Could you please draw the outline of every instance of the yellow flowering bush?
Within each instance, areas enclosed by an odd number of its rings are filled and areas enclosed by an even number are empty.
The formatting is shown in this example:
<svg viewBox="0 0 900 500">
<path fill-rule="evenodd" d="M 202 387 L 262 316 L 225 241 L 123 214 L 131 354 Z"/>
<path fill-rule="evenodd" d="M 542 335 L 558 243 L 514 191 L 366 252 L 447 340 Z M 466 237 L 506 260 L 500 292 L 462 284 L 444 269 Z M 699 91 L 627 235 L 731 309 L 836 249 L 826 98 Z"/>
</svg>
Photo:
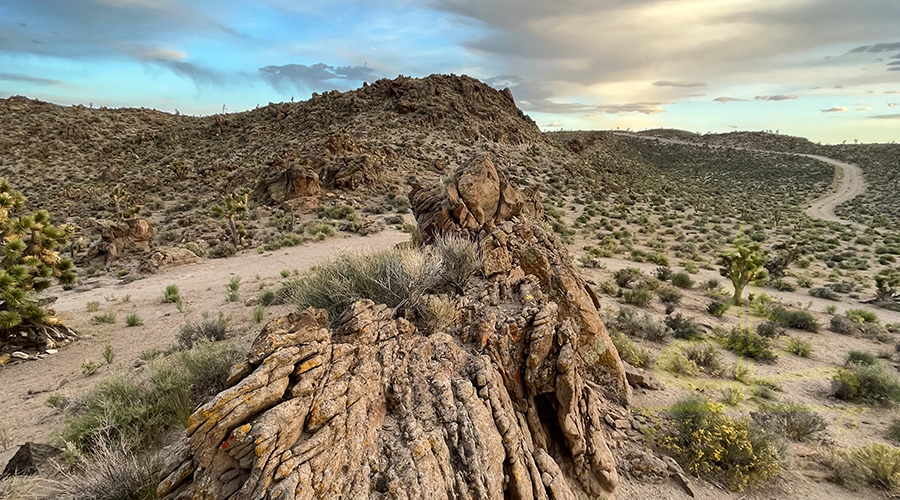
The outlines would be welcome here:
<svg viewBox="0 0 900 500">
<path fill-rule="evenodd" d="M 669 412 L 673 423 L 670 431 L 661 437 L 660 445 L 673 454 L 687 472 L 711 477 L 720 480 L 733 491 L 741 491 L 748 487 L 753 487 L 777 475 L 780 470 L 778 459 L 781 453 L 776 438 L 747 420 L 734 420 L 723 413 L 723 405 L 715 403 L 702 396 L 692 396 L 675 404 Z"/>
</svg>

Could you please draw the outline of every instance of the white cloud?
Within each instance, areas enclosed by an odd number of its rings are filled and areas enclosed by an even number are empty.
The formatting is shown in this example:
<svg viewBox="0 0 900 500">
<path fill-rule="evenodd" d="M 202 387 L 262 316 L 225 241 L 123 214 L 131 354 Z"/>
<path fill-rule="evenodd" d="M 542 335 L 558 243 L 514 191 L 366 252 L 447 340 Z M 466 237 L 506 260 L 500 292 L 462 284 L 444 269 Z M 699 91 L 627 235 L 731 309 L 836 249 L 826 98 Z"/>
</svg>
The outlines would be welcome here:
<svg viewBox="0 0 900 500">
<path fill-rule="evenodd" d="M 849 111 L 850 108 L 846 107 L 843 107 L 838 106 L 827 109 L 822 109 L 821 111 L 822 113 L 839 112 L 844 112 Z"/>
</svg>

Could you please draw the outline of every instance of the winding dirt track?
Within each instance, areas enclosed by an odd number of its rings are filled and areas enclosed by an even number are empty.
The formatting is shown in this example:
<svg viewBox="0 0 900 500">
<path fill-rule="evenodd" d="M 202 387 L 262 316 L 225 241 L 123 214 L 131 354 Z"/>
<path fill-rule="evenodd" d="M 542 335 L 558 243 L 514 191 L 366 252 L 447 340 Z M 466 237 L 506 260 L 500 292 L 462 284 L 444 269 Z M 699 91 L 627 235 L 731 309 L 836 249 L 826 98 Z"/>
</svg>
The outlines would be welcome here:
<svg viewBox="0 0 900 500">
<path fill-rule="evenodd" d="M 847 225 L 860 229 L 866 229 L 864 225 L 835 216 L 834 210 L 837 206 L 850 200 L 865 192 L 866 186 L 861 169 L 857 166 L 819 155 L 763 150 L 759 149 L 717 145 L 709 145 L 693 142 L 627 133 L 616 133 L 618 135 L 660 142 L 700 147 L 727 148 L 766 153 L 803 156 L 835 166 L 835 190 L 816 199 L 806 211 L 807 215 L 813 218 Z"/>
<path fill-rule="evenodd" d="M 861 170 L 858 166 L 842 162 L 823 156 L 807 154 L 802 155 L 834 166 L 840 170 L 835 170 L 836 181 L 840 180 L 834 192 L 816 199 L 806 211 L 807 216 L 852 226 L 863 230 L 865 225 L 837 217 L 834 212 L 835 207 L 852 199 L 865 191 L 866 187 Z"/>
</svg>

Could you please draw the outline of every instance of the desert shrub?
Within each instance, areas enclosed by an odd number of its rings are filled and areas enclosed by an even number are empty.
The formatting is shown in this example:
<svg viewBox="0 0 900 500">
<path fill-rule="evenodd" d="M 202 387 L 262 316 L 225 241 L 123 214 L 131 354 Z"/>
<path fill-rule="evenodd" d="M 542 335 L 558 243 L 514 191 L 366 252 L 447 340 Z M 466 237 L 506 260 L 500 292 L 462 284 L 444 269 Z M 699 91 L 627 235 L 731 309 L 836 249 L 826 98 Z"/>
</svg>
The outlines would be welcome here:
<svg viewBox="0 0 900 500">
<path fill-rule="evenodd" d="M 225 242 L 220 242 L 215 245 L 209 248 L 208 252 L 208 256 L 215 259 L 231 257 L 237 253 L 237 247 L 231 243 Z"/>
<path fill-rule="evenodd" d="M 760 411 L 751 413 L 751 418 L 762 427 L 781 435 L 793 441 L 803 442 L 826 429 L 827 423 L 823 417 L 806 406 L 794 404 L 778 404 L 766 403 L 761 405 Z"/>
<path fill-rule="evenodd" d="M 845 312 L 846 317 L 851 320 L 860 325 L 868 323 L 873 324 L 880 322 L 877 316 L 874 312 L 864 309 L 851 309 Z"/>
<path fill-rule="evenodd" d="M 683 295 L 677 288 L 670 286 L 662 286 L 657 291 L 657 295 L 660 301 L 667 306 L 667 313 L 670 305 L 672 308 L 681 302 Z"/>
<path fill-rule="evenodd" d="M 65 471 L 62 478 L 57 484 L 58 493 L 63 500 L 152 500 L 156 498 L 156 488 L 162 478 L 160 461 L 153 457 L 149 459 L 141 457 L 122 447 L 101 443 L 88 457 L 82 456 L 73 470 Z"/>
<path fill-rule="evenodd" d="M 334 235 L 335 231 L 334 226 L 328 223 L 320 222 L 313 222 L 306 227 L 305 230 L 310 236 L 318 240 L 323 240 L 328 237 Z"/>
<path fill-rule="evenodd" d="M 323 210 L 324 215 L 330 219 L 345 220 L 353 220 L 356 216 L 356 211 L 352 206 L 341 204 L 339 204 L 334 206 L 328 207 Z"/>
<path fill-rule="evenodd" d="M 634 309 L 626 307 L 620 308 L 617 317 L 609 324 L 613 329 L 628 336 L 650 340 L 656 342 L 662 342 L 668 337 L 669 332 L 666 326 L 654 320 L 647 313 L 640 313 Z"/>
<path fill-rule="evenodd" d="M 162 295 L 162 303 L 176 303 L 181 300 L 180 291 L 178 285 L 168 285 L 165 289 Z"/>
<path fill-rule="evenodd" d="M 846 369 L 839 370 L 832 378 L 832 389 L 835 397 L 848 401 L 877 405 L 889 405 L 900 402 L 900 381 L 897 374 L 889 371 L 879 363 L 871 365 L 853 363 L 848 365 Z"/>
<path fill-rule="evenodd" d="M 618 295 L 620 288 L 611 281 L 605 281 L 600 283 L 598 287 L 601 292 L 605 294 L 610 296 L 614 296 Z"/>
<path fill-rule="evenodd" d="M 241 279 L 240 276 L 232 276 L 229 281 L 226 285 L 226 302 L 236 302 L 240 300 L 239 292 Z"/>
<path fill-rule="evenodd" d="M 871 445 L 855 449 L 844 454 L 843 457 L 847 464 L 850 474 L 859 481 L 887 490 L 893 495 L 900 491 L 900 448 L 877 443 Z"/>
<path fill-rule="evenodd" d="M 770 282 L 770 285 L 774 288 L 779 291 L 786 292 L 792 292 L 796 291 L 796 287 L 783 279 L 775 279 Z"/>
<path fill-rule="evenodd" d="M 197 322 L 188 322 L 182 326 L 177 337 L 178 344 L 184 349 L 191 349 L 196 343 L 204 341 L 220 341 L 225 339 L 228 328 L 228 319 L 220 312 L 216 318 L 210 318 L 208 314 L 204 313 L 201 321 Z"/>
<path fill-rule="evenodd" d="M 719 350 L 713 345 L 709 343 L 704 343 L 696 345 L 690 346 L 683 351 L 685 357 L 692 361 L 702 370 L 708 374 L 714 376 L 719 376 L 723 374 L 725 369 Z"/>
<path fill-rule="evenodd" d="M 676 338 L 683 339 L 689 339 L 698 338 L 703 335 L 703 330 L 701 326 L 693 321 L 689 318 L 685 317 L 680 313 L 675 315 L 666 317 L 664 321 L 665 325 L 672 331 L 672 335 Z"/>
<path fill-rule="evenodd" d="M 654 276 L 658 279 L 662 281 L 667 281 L 671 279 L 673 272 L 669 267 L 662 266 L 658 267 L 654 271 Z"/>
<path fill-rule="evenodd" d="M 618 270 L 614 274 L 614 279 L 617 286 L 624 288 L 633 282 L 640 280 L 644 276 L 638 268 L 626 268 Z"/>
<path fill-rule="evenodd" d="M 777 355 L 772 349 L 770 338 L 763 337 L 754 330 L 747 328 L 734 327 L 726 336 L 722 338 L 722 343 L 725 348 L 732 351 L 741 356 L 767 362 L 773 362 L 777 359 Z"/>
<path fill-rule="evenodd" d="M 479 257 L 477 245 L 467 239 L 455 237 L 445 237 L 435 239 L 432 248 L 439 260 L 437 289 L 441 290 L 449 287 L 454 293 L 463 293 L 468 283 L 480 268 L 482 263 Z"/>
<path fill-rule="evenodd" d="M 807 311 L 799 310 L 789 310 L 780 306 L 776 306 L 771 309 L 771 316 L 772 320 L 777 322 L 786 328 L 793 328 L 807 331 L 815 333 L 819 332 L 819 325 L 814 316 Z"/>
<path fill-rule="evenodd" d="M 845 366 L 848 366 L 852 364 L 867 365 L 876 365 L 878 361 L 875 355 L 869 352 L 853 350 L 849 352 L 845 361 Z"/>
<path fill-rule="evenodd" d="M 254 323 L 259 324 L 263 322 L 265 318 L 266 306 L 260 304 L 256 306 L 251 310 L 251 319 Z"/>
<path fill-rule="evenodd" d="M 779 463 L 780 447 L 775 437 L 760 427 L 752 424 L 749 420 L 735 420 L 724 414 L 722 406 L 700 396 L 691 396 L 676 403 L 668 413 L 672 423 L 671 430 L 664 433 L 660 440 L 661 446 L 671 452 L 688 473 L 707 476 L 722 481 L 730 490 L 739 491 L 764 483 L 777 475 L 780 469 Z"/>
<path fill-rule="evenodd" d="M 646 256 L 646 258 L 648 261 L 658 265 L 659 266 L 667 267 L 669 265 L 669 261 L 668 257 L 664 254 L 660 252 L 654 252 Z"/>
<path fill-rule="evenodd" d="M 900 442 L 900 419 L 895 418 L 892 422 L 888 429 L 887 437 L 892 440 L 896 442 Z"/>
<path fill-rule="evenodd" d="M 640 287 L 633 290 L 627 290 L 623 292 L 623 297 L 626 304 L 634 305 L 640 307 L 646 307 L 650 302 L 652 298 L 651 292 L 643 287 Z"/>
<path fill-rule="evenodd" d="M 683 351 L 679 351 L 670 359 L 670 368 L 673 372 L 688 376 L 696 376 L 700 374 L 700 369 L 695 362 L 687 357 Z"/>
<path fill-rule="evenodd" d="M 745 395 L 743 390 L 739 388 L 733 387 L 728 387 L 721 390 L 722 398 L 722 402 L 726 405 L 731 406 L 735 406 L 739 405 L 745 401 Z"/>
<path fill-rule="evenodd" d="M 707 312 L 713 316 L 718 317 L 723 316 L 729 307 L 729 302 L 717 299 L 713 299 L 707 306 Z"/>
<path fill-rule="evenodd" d="M 701 289 L 708 291 L 715 291 L 721 289 L 721 284 L 718 279 L 712 278 L 714 279 L 709 279 L 700 284 Z"/>
<path fill-rule="evenodd" d="M 836 301 L 840 299 L 839 295 L 829 288 L 822 287 L 818 288 L 811 288 L 808 293 L 813 297 Z"/>
<path fill-rule="evenodd" d="M 423 317 L 426 332 L 438 332 L 454 325 L 456 321 L 458 312 L 457 311 L 455 301 L 445 296 L 438 297 L 433 295 L 427 301 L 421 313 Z"/>
<path fill-rule="evenodd" d="M 99 301 L 91 301 L 87 303 L 86 307 L 86 311 L 91 312 L 95 312 L 99 311 L 100 307 L 100 305 Z"/>
<path fill-rule="evenodd" d="M 684 272 L 679 272 L 671 275 L 671 281 L 672 285 L 680 288 L 689 289 L 694 286 L 694 282 L 688 273 Z"/>
<path fill-rule="evenodd" d="M 224 389 L 231 367 L 243 354 L 229 343 L 202 342 L 189 350 L 177 352 L 168 357 L 152 362 L 141 377 L 112 376 L 98 383 L 92 390 L 69 405 L 69 410 L 60 438 L 83 452 L 95 451 L 105 443 L 132 449 L 141 449 L 164 438 L 167 430 L 186 426 L 188 418 L 198 404 Z"/>
<path fill-rule="evenodd" d="M 748 385 L 753 382 L 753 366 L 751 362 L 748 362 L 743 359 L 738 359 L 732 369 L 732 378 L 737 381 Z"/>
<path fill-rule="evenodd" d="M 798 338 L 789 338 L 786 343 L 785 348 L 786 351 L 797 356 L 809 358 L 813 352 L 813 348 L 809 342 Z"/>
<path fill-rule="evenodd" d="M 784 334 L 784 330 L 779 323 L 772 321 L 765 321 L 760 323 L 756 326 L 756 330 L 758 334 L 764 337 L 769 338 L 776 338 Z"/>
<path fill-rule="evenodd" d="M 836 333 L 844 335 L 854 335 L 860 331 L 859 325 L 846 317 L 838 316 L 831 316 L 829 329 Z"/>
<path fill-rule="evenodd" d="M 617 332 L 611 332 L 611 339 L 618 352 L 621 359 L 633 366 L 642 368 L 649 367 L 652 363 L 651 355 L 649 351 L 634 344 L 628 337 L 621 333 Z"/>
<path fill-rule="evenodd" d="M 263 306 L 267 307 L 276 303 L 277 301 L 277 296 L 275 292 L 271 290 L 265 290 L 260 293 L 258 299 L 258 303 Z"/>
<path fill-rule="evenodd" d="M 138 314 L 134 313 L 127 316 L 125 320 L 126 327 L 134 327 L 143 325 L 143 321 Z"/>
<path fill-rule="evenodd" d="M 97 324 L 105 323 L 106 324 L 112 324 L 116 322 L 116 313 L 112 311 L 107 311 L 107 312 L 93 316 L 92 319 L 92 323 Z"/>
</svg>

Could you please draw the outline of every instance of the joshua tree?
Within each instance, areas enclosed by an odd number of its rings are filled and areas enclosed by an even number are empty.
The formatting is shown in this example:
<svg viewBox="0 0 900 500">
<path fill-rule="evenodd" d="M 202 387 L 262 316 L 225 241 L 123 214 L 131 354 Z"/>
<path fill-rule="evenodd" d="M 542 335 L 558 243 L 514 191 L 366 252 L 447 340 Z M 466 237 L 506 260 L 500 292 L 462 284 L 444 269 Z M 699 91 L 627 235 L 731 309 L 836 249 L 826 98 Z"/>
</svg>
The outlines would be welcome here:
<svg viewBox="0 0 900 500">
<path fill-rule="evenodd" d="M 792 240 L 776 244 L 773 248 L 777 253 L 775 256 L 766 262 L 764 266 L 771 278 L 778 279 L 783 278 L 787 269 L 805 250 L 806 242 L 793 239 Z"/>
<path fill-rule="evenodd" d="M 751 281 L 765 277 L 766 273 L 764 266 L 766 259 L 765 253 L 757 243 L 749 243 L 740 237 L 735 243 L 733 248 L 719 257 L 720 274 L 731 281 L 735 290 L 733 300 L 734 305 L 740 305 L 742 301 L 743 290 Z"/>
<path fill-rule="evenodd" d="M 116 185 L 111 191 L 109 195 L 113 201 L 115 205 L 115 210 L 116 218 L 123 218 L 123 214 L 121 208 L 121 202 L 128 198 L 130 194 L 127 190 L 120 185 Z"/>
<path fill-rule="evenodd" d="M 247 211 L 249 203 L 249 197 L 247 191 L 241 194 L 237 193 L 229 194 L 223 197 L 223 206 L 215 205 L 212 208 L 213 213 L 220 216 L 225 217 L 232 240 L 235 247 L 239 247 L 241 242 L 242 232 L 242 228 L 239 229 L 235 219 L 238 215 Z"/>
<path fill-rule="evenodd" d="M 893 300 L 896 300 L 895 297 L 898 293 L 898 288 L 900 288 L 900 271 L 894 270 L 885 270 L 880 273 L 875 278 L 877 290 L 876 289 L 877 302 L 889 302 Z"/>
<path fill-rule="evenodd" d="M 70 225 L 55 226 L 50 223 L 48 211 L 43 210 L 33 213 L 24 212 L 25 197 L 13 189 L 6 179 L 0 178 L 0 346 L 12 343 L 21 346 L 49 347 L 72 332 L 50 316 L 35 295 L 50 286 L 54 279 L 63 284 L 72 284 L 76 277 L 72 260 L 60 258 L 56 249 L 67 242 L 74 230 Z"/>
</svg>

